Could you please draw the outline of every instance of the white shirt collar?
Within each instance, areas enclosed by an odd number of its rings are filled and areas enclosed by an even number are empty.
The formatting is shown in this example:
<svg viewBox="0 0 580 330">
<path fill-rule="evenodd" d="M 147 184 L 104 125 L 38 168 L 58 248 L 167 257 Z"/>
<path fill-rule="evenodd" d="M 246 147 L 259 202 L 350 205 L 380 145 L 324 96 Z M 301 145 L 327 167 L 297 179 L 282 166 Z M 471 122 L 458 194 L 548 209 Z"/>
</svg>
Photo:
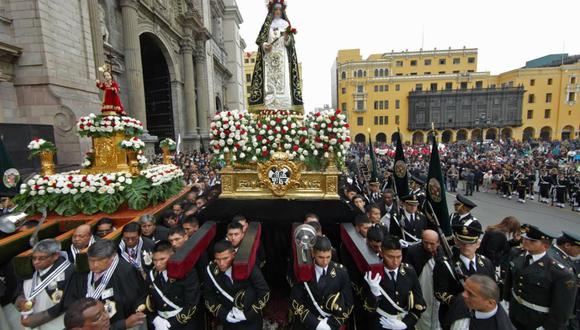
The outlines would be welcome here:
<svg viewBox="0 0 580 330">
<path fill-rule="evenodd" d="M 162 275 L 165 281 L 167 282 L 168 280 L 167 270 L 166 270 L 162 272 Z"/>
<path fill-rule="evenodd" d="M 410 220 L 411 218 L 411 213 L 408 213 L 405 209 L 404 211 L 405 217 Z"/>
<path fill-rule="evenodd" d="M 532 257 L 533 263 L 537 262 L 539 260 L 545 256 L 546 254 L 546 252 L 543 252 L 543 253 L 532 255 L 531 254 Z M 525 256 L 530 255 L 528 252 Z"/>
<path fill-rule="evenodd" d="M 42 270 L 38 271 L 40 276 L 42 276 L 46 275 L 53 266 L 54 264 Z"/>
<path fill-rule="evenodd" d="M 228 277 L 229 277 L 232 282 L 233 282 L 232 273 L 232 267 L 230 267 L 223 273 Z"/>
<path fill-rule="evenodd" d="M 470 215 L 470 212 L 467 213 L 463 215 L 459 215 L 459 219 L 462 219 Z"/>
<path fill-rule="evenodd" d="M 476 256 L 474 255 L 473 259 L 470 259 L 463 255 L 460 255 L 460 259 L 463 263 L 465 265 L 466 269 L 469 269 L 469 265 L 472 260 L 473 262 L 475 270 L 477 270 Z"/>
<path fill-rule="evenodd" d="M 489 312 L 485 312 L 475 311 L 475 318 L 478 319 L 488 319 L 496 315 L 498 309 L 497 305 L 493 310 Z"/>
<path fill-rule="evenodd" d="M 553 244 L 554 248 L 555 248 L 563 254 L 563 255 L 568 257 L 571 258 L 567 253 L 560 248 L 559 247 L 557 244 Z"/>
<path fill-rule="evenodd" d="M 315 268 L 316 280 L 318 281 L 320 277 L 321 275 L 322 277 L 323 271 L 328 271 L 328 266 L 324 268 L 319 266 L 315 264 Z"/>
<path fill-rule="evenodd" d="M 393 270 L 391 270 L 386 267 L 384 267 L 385 272 L 390 279 L 391 275 L 391 271 L 392 272 L 396 273 L 394 275 L 394 279 L 392 279 L 396 281 L 398 274 L 398 272 L 399 268 L 397 268 Z"/>
</svg>

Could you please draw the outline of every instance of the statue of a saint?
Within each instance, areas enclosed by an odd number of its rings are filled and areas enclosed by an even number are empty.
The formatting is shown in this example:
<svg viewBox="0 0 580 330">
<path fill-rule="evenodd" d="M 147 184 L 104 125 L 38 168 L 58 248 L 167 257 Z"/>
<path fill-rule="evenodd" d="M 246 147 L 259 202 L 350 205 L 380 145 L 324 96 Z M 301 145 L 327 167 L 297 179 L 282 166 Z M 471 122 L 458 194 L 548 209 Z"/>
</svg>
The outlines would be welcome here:
<svg viewBox="0 0 580 330">
<path fill-rule="evenodd" d="M 285 13 L 286 7 L 285 0 L 269 0 L 268 5 L 268 13 L 256 42 L 258 46 L 258 52 L 256 60 L 249 99 L 250 111 L 269 110 L 283 110 L 303 113 L 302 89 L 296 53 L 294 35 L 297 31 L 292 28 Z"/>
<path fill-rule="evenodd" d="M 111 114 L 123 115 L 125 114 L 122 103 L 121 103 L 119 86 L 116 81 L 112 78 L 111 66 L 107 64 L 102 65 L 104 66 L 99 67 L 99 71 L 103 73 L 104 81 L 102 82 L 99 80 L 96 81 L 96 86 L 100 89 L 104 91 L 104 93 L 101 111 L 104 114 L 110 115 Z"/>
</svg>

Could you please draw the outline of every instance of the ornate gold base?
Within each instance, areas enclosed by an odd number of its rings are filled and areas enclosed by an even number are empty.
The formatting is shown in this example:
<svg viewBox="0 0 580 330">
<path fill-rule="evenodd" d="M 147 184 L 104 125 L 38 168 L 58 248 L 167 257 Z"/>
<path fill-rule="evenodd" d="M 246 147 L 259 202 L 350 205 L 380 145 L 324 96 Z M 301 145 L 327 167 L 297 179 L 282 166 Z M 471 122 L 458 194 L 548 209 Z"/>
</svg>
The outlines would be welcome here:
<svg viewBox="0 0 580 330">
<path fill-rule="evenodd" d="M 256 169 L 248 168 L 244 169 L 234 166 L 228 166 L 221 170 L 222 193 L 219 198 L 246 199 L 277 199 L 300 200 L 338 200 L 338 180 L 340 173 L 336 168 L 329 168 L 324 172 L 306 171 L 302 170 L 300 164 L 288 160 L 285 152 L 273 154 L 270 161 L 263 164 L 258 164 Z"/>
<path fill-rule="evenodd" d="M 128 164 L 126 151 L 120 147 L 120 143 L 125 139 L 124 133 L 117 133 L 111 137 L 93 137 L 93 147 L 95 155 L 94 159 L 94 163 L 90 168 L 82 169 L 80 173 L 85 174 L 109 173 L 116 172 L 130 172 L 130 167 Z"/>
</svg>

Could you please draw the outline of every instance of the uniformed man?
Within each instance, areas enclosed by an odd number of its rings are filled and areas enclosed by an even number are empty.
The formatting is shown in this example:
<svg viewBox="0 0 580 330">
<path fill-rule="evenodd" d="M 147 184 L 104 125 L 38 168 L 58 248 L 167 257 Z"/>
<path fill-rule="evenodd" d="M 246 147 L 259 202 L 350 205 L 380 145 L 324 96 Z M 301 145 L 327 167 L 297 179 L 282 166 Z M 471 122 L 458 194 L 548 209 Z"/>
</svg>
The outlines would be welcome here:
<svg viewBox="0 0 580 330">
<path fill-rule="evenodd" d="M 147 238 L 143 238 L 141 235 L 141 226 L 136 222 L 130 222 L 123 227 L 122 232 L 122 238 L 119 244 L 119 256 L 129 263 L 134 267 L 145 277 L 149 270 L 153 267 L 152 252 L 155 243 Z"/>
<path fill-rule="evenodd" d="M 457 194 L 454 203 L 454 212 L 450 215 L 451 221 L 451 225 L 454 226 L 458 225 L 462 222 L 473 219 L 475 219 L 471 213 L 472 210 L 478 206 L 475 203 L 461 194 Z"/>
<path fill-rule="evenodd" d="M 499 288 L 494 280 L 484 275 L 471 275 L 465 282 L 464 286 L 465 290 L 449 312 L 451 325 L 451 330 L 483 329 L 490 330 L 515 330 L 506 312 L 499 303 L 500 295 Z"/>
<path fill-rule="evenodd" d="M 365 308 L 372 313 L 369 326 L 370 329 L 414 329 L 416 323 L 425 309 L 425 305 L 417 275 L 414 270 L 410 265 L 402 263 L 402 249 L 401 244 L 397 238 L 388 238 L 383 241 L 381 249 L 385 275 L 376 274 L 373 276 L 372 272 L 365 273 L 365 279 L 368 285 L 367 295 L 365 303 Z"/>
<path fill-rule="evenodd" d="M 185 231 L 188 237 L 192 236 L 198 231 L 200 227 L 198 219 L 195 216 L 192 215 L 185 217 L 181 226 Z"/>
<path fill-rule="evenodd" d="M 141 227 L 142 236 L 149 239 L 154 242 L 157 242 L 163 240 L 168 240 L 168 228 L 161 226 L 157 226 L 155 219 L 152 215 L 144 215 L 139 218 L 139 223 Z"/>
<path fill-rule="evenodd" d="M 507 169 L 506 168 L 501 176 L 500 181 L 502 196 L 504 198 L 512 199 L 512 183 L 511 174 L 509 170 Z"/>
<path fill-rule="evenodd" d="M 222 239 L 214 245 L 214 260 L 206 267 L 204 286 L 204 292 L 205 304 L 210 313 L 222 323 L 224 329 L 261 330 L 263 321 L 262 310 L 266 305 L 270 296 L 270 291 L 258 266 L 254 266 L 248 279 L 244 280 L 236 280 L 233 276 L 232 267 L 236 252 L 231 242 Z"/>
<path fill-rule="evenodd" d="M 525 251 L 518 255 L 510 261 L 505 283 L 504 298 L 510 302 L 509 315 L 512 322 L 517 329 L 535 329 L 541 327 L 545 329 L 564 329 L 573 313 L 576 291 L 576 281 L 573 274 L 563 265 L 549 256 L 547 252 L 551 245 L 552 237 L 537 227 L 529 224 L 523 238 L 523 247 Z"/>
<path fill-rule="evenodd" d="M 308 282 L 298 283 L 292 287 L 290 297 L 293 320 L 292 329 L 331 330 L 338 330 L 346 323 L 353 308 L 353 295 L 350 280 L 346 270 L 342 265 L 332 261 L 332 248 L 330 240 L 325 236 L 317 238 L 312 249 L 312 255 L 314 263 L 314 275 L 312 280 Z"/>
<path fill-rule="evenodd" d="M 90 272 L 86 273 L 75 273 L 65 294 L 65 308 L 71 307 L 79 298 L 90 297 L 100 300 L 104 304 L 111 321 L 111 329 L 127 329 L 143 325 L 145 320 L 145 308 L 146 286 L 143 278 L 137 270 L 117 254 L 117 246 L 112 240 L 97 240 L 87 251 Z"/>
<path fill-rule="evenodd" d="M 231 242 L 236 252 L 239 249 L 240 245 L 245 237 L 246 233 L 244 230 L 244 225 L 238 222 L 232 221 L 227 226 L 226 239 Z M 258 247 L 257 254 L 256 253 L 257 264 L 262 269 L 265 265 L 266 261 L 266 257 L 264 249 L 261 243 Z"/>
<path fill-rule="evenodd" d="M 92 230 L 89 224 L 82 224 L 75 229 L 72 236 L 71 244 L 70 248 L 68 252 L 68 257 L 69 261 L 75 263 L 76 261 L 77 254 L 86 249 L 95 242 L 95 238 L 92 234 Z"/>
<path fill-rule="evenodd" d="M 368 230 L 373 226 L 372 222 L 370 220 L 367 215 L 361 214 L 360 214 L 355 217 L 355 228 L 357 232 L 362 236 L 360 237 L 366 238 Z"/>
<path fill-rule="evenodd" d="M 174 250 L 175 251 L 179 250 L 185 243 L 188 239 L 188 237 L 184 229 L 180 226 L 169 229 L 168 240 L 172 246 Z"/>
<path fill-rule="evenodd" d="M 32 263 L 35 270 L 31 279 L 24 280 L 21 296 L 17 299 L 16 306 L 20 310 L 22 317 L 21 322 L 24 327 L 33 328 L 41 330 L 60 330 L 64 327 L 63 317 L 64 310 L 62 302 L 65 288 L 67 287 L 74 270 L 73 266 L 66 257 L 66 254 L 62 255 L 60 242 L 54 239 L 46 239 L 39 242 L 33 247 L 32 258 Z"/>
<path fill-rule="evenodd" d="M 568 185 L 569 181 L 568 180 L 563 174 L 559 174 L 556 181 L 555 185 L 556 195 L 556 206 L 563 208 L 567 205 L 566 204 L 568 197 Z"/>
<path fill-rule="evenodd" d="M 399 237 L 401 239 L 411 244 L 419 242 L 422 234 L 423 230 L 427 229 L 427 220 L 424 215 L 417 211 L 419 203 L 416 196 L 414 194 L 410 194 L 401 198 L 403 206 L 397 217 L 392 218 L 389 230 L 390 235 Z"/>
<path fill-rule="evenodd" d="M 528 187 L 528 183 L 527 178 L 524 173 L 518 170 L 515 175 L 516 187 L 518 195 L 518 202 L 521 203 L 525 203 L 526 201 L 526 194 Z"/>
<path fill-rule="evenodd" d="M 380 184 L 378 180 L 376 179 L 371 179 L 371 181 L 369 184 L 369 193 L 367 197 L 368 203 L 369 204 L 375 204 L 380 202 L 381 200 Z"/>
<path fill-rule="evenodd" d="M 550 191 L 551 191 L 552 183 L 552 177 L 546 170 L 542 170 L 540 177 L 539 183 L 540 193 L 540 202 L 547 204 L 549 204 L 551 200 Z"/>
<path fill-rule="evenodd" d="M 485 257 L 476 253 L 477 249 L 479 248 L 483 232 L 481 224 L 476 220 L 468 220 L 453 227 L 453 233 L 455 245 L 454 254 L 451 260 L 446 256 L 437 260 L 435 264 L 433 272 L 434 294 L 436 298 L 440 303 L 439 314 L 439 319 L 443 329 L 449 329 L 450 324 L 446 322 L 446 318 L 449 308 L 463 291 L 462 283 L 465 277 L 476 274 L 486 275 L 493 279 L 495 278 L 495 268 L 492 262 Z"/>
<path fill-rule="evenodd" d="M 379 205 L 381 214 L 381 218 L 380 222 L 388 228 L 391 222 L 391 218 L 397 214 L 398 208 L 395 202 L 395 192 L 391 189 L 386 189 L 382 195 L 382 201 Z"/>
<path fill-rule="evenodd" d="M 201 294 L 200 284 L 198 278 L 197 271 L 193 269 L 187 273 L 185 278 L 179 279 L 173 279 L 168 276 L 167 269 L 167 265 L 169 258 L 175 253 L 170 243 L 166 241 L 161 241 L 155 244 L 153 251 L 153 256 L 154 268 L 148 273 L 147 282 L 149 290 L 148 293 L 147 307 L 149 311 L 154 313 L 151 318 L 155 330 L 196 329 L 200 328 L 198 316 L 203 312 L 203 307 L 199 305 Z"/>
<path fill-rule="evenodd" d="M 580 236 L 563 230 L 563 235 L 556 239 L 556 244 L 552 245 L 548 251 L 548 255 L 568 268 L 575 276 L 577 283 L 577 288 L 580 286 L 580 260 L 577 259 L 580 254 Z M 572 317 L 569 322 L 568 329 L 580 329 L 580 323 L 578 319 L 580 316 L 580 296 L 577 289 L 575 308 Z"/>
</svg>

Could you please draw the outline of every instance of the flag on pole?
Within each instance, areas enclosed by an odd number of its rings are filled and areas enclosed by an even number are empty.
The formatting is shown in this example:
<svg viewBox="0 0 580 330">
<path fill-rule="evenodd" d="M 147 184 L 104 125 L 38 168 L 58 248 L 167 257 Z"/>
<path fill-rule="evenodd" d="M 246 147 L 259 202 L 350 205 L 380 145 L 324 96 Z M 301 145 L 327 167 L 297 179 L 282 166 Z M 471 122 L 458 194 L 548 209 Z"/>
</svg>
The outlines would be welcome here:
<svg viewBox="0 0 580 330">
<path fill-rule="evenodd" d="M 181 147 L 182 147 L 182 143 L 181 134 L 178 134 L 177 144 L 176 149 L 178 154 L 180 154 L 182 152 Z"/>
<path fill-rule="evenodd" d="M 370 171 L 371 175 L 370 179 L 370 183 L 377 182 L 378 182 L 378 178 L 377 171 L 378 166 L 377 165 L 375 152 L 373 147 L 370 132 L 369 135 L 369 151 L 371 163 L 371 167 Z"/>
<path fill-rule="evenodd" d="M 408 171 L 405 157 L 402 145 L 402 140 L 400 132 L 395 133 L 396 140 L 396 144 L 395 161 L 393 167 L 393 173 L 394 175 L 396 192 L 399 198 L 401 198 L 410 194 L 408 178 Z"/>
<path fill-rule="evenodd" d="M 435 135 L 431 136 L 432 143 L 432 147 L 429 167 L 426 192 L 427 198 L 427 202 L 431 204 L 434 215 L 436 216 L 443 231 L 446 236 L 450 236 L 452 233 L 451 229 L 449 213 L 446 198 L 445 183 L 443 178 L 437 142 Z M 426 206 L 425 210 L 430 210 Z"/>
</svg>

